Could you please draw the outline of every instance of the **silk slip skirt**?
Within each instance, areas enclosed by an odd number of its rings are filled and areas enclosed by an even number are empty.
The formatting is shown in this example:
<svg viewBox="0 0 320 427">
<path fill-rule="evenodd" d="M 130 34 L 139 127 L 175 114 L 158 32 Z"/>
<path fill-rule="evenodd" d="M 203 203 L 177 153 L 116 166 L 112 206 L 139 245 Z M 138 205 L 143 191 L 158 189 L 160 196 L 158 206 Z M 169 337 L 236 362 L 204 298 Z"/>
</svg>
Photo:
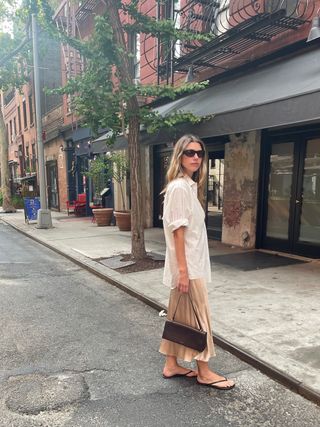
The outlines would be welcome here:
<svg viewBox="0 0 320 427">
<path fill-rule="evenodd" d="M 191 362 L 193 359 L 206 362 L 212 357 L 215 356 L 214 344 L 213 344 L 211 327 L 210 312 L 208 300 L 208 295 L 206 285 L 204 279 L 193 279 L 195 280 L 190 280 L 189 293 L 203 329 L 207 332 L 207 346 L 205 350 L 200 353 L 196 350 L 184 346 L 180 344 L 174 343 L 162 338 L 159 351 L 163 354 L 176 357 L 187 362 Z M 167 319 L 172 320 L 180 295 L 182 295 L 176 312 L 175 319 L 177 321 L 194 327 L 198 327 L 197 322 L 188 295 L 185 293 L 181 294 L 176 288 L 171 290 L 169 301 Z"/>
</svg>

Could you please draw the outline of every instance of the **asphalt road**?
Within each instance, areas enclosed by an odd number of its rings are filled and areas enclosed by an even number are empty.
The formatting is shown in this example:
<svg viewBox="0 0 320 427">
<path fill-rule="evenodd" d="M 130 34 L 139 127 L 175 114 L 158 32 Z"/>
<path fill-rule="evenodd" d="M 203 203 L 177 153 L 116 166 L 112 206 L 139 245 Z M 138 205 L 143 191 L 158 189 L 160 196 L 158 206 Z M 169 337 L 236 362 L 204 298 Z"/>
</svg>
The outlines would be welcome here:
<svg viewBox="0 0 320 427">
<path fill-rule="evenodd" d="M 243 426 L 316 427 L 320 425 L 320 408 L 268 378 L 235 357 L 218 348 L 216 357 L 212 362 L 213 368 L 235 379 L 238 386 L 231 391 L 218 391 L 198 386 L 193 379 L 163 379 L 161 373 L 163 357 L 157 352 L 164 320 L 152 309 L 51 251 L 27 238 L 0 222 L 0 427 L 41 427 L 152 426 Z"/>
</svg>

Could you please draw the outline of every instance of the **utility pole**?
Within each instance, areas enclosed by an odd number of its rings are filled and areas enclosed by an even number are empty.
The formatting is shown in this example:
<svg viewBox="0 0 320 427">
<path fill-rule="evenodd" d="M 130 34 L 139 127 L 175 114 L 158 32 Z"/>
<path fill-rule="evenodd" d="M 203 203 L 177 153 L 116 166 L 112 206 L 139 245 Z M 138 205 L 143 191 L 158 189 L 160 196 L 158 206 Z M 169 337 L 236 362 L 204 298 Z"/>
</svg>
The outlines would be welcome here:
<svg viewBox="0 0 320 427">
<path fill-rule="evenodd" d="M 37 24 L 35 14 L 32 14 L 32 23 L 33 45 L 33 54 L 35 99 L 36 121 L 37 138 L 38 158 L 39 185 L 40 187 L 40 204 L 41 208 L 38 210 L 37 217 L 37 228 L 47 229 L 48 228 L 52 228 L 52 223 L 51 212 L 48 208 L 47 204 L 45 171 L 44 150 L 42 136 L 42 126 L 41 109 L 40 86 L 39 70 L 38 51 L 38 35 Z"/>
</svg>

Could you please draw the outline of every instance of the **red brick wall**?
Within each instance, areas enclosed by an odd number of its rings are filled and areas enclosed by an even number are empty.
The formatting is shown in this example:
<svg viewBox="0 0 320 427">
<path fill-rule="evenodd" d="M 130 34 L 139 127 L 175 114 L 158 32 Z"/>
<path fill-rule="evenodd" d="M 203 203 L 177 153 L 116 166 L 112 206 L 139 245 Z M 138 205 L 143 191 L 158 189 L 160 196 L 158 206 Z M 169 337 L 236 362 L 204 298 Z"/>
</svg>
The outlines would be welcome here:
<svg viewBox="0 0 320 427">
<path fill-rule="evenodd" d="M 10 120 L 12 123 L 12 129 L 14 134 L 14 118 L 16 122 L 16 133 L 15 137 L 9 132 L 9 148 L 8 152 L 9 156 L 9 161 L 17 161 L 19 164 L 18 169 L 18 173 L 20 176 L 20 167 L 22 162 L 25 161 L 25 167 L 31 166 L 30 162 L 31 158 L 23 160 L 26 154 L 26 147 L 29 147 L 29 153 L 32 154 L 32 144 L 36 144 L 36 134 L 34 114 L 34 102 L 32 96 L 33 108 L 33 118 L 30 117 L 29 99 L 29 95 L 31 92 L 29 85 L 24 85 L 20 94 L 17 90 L 14 97 L 4 108 L 4 119 L 6 124 L 10 125 Z M 23 111 L 23 100 L 25 100 L 26 105 L 27 127 L 24 126 Z M 21 127 L 19 131 L 18 109 L 20 105 Z M 23 145 L 23 149 L 22 158 L 18 153 L 20 145 Z"/>
</svg>

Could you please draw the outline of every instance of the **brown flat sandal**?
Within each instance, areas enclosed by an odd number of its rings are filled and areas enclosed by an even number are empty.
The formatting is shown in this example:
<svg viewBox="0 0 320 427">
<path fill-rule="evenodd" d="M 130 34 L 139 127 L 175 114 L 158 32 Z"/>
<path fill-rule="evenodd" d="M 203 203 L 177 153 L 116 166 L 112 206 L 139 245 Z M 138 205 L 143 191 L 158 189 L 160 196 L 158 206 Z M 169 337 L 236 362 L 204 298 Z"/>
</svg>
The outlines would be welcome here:
<svg viewBox="0 0 320 427">
<path fill-rule="evenodd" d="M 196 376 L 197 375 L 190 376 L 189 374 L 196 371 L 190 370 L 189 370 L 188 372 L 181 374 L 176 374 L 169 376 L 164 375 L 164 374 L 162 375 L 164 379 L 169 379 L 173 378 L 180 377 L 195 378 Z"/>
<path fill-rule="evenodd" d="M 227 386 L 218 386 L 217 384 L 227 381 L 228 381 L 228 379 L 224 377 L 224 379 L 220 380 L 210 383 L 205 383 L 199 382 L 197 379 L 197 383 L 202 386 L 205 386 L 220 390 L 230 390 L 236 385 L 234 384 Z"/>
</svg>

